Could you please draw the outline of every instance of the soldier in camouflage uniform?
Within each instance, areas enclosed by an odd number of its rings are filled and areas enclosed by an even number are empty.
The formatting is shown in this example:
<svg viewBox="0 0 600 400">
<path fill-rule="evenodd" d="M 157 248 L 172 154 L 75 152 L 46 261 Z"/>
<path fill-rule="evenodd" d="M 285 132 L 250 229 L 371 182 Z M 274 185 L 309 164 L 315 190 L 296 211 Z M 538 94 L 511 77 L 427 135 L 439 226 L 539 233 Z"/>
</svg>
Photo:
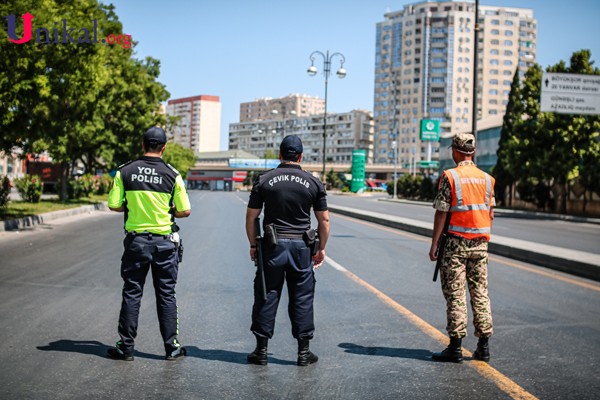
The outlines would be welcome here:
<svg viewBox="0 0 600 400">
<path fill-rule="evenodd" d="M 475 149 L 475 137 L 471 134 L 459 133 L 452 140 L 452 155 L 457 167 L 444 172 L 433 206 L 436 209 L 432 242 L 429 254 L 431 260 L 436 261 L 438 257 L 438 247 L 446 219 L 450 218 L 446 242 L 444 247 L 440 271 L 442 291 L 447 303 L 447 331 L 450 338 L 450 344 L 443 352 L 433 354 L 432 359 L 438 361 L 462 362 L 462 338 L 467 335 L 467 300 L 466 289 L 468 285 L 474 319 L 475 336 L 480 338 L 473 358 L 484 361 L 489 361 L 489 348 L 488 339 L 493 333 L 493 327 L 487 280 L 488 244 L 495 201 L 493 194 L 494 179 L 476 167 L 472 160 Z"/>
</svg>

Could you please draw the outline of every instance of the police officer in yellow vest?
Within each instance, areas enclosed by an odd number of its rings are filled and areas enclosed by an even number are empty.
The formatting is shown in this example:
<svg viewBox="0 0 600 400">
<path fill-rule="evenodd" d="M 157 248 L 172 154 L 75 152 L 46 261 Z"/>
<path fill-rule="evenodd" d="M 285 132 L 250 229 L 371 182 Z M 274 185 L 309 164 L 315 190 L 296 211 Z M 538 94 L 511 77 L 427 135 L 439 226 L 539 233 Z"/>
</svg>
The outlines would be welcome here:
<svg viewBox="0 0 600 400">
<path fill-rule="evenodd" d="M 475 136 L 469 133 L 459 133 L 452 140 L 452 157 L 458 167 L 444 171 L 433 206 L 436 210 L 434 220 L 433 236 L 429 256 L 432 261 L 436 261 L 438 257 L 438 245 L 447 218 L 450 218 L 447 231 L 449 235 L 444 248 L 440 272 L 442 289 L 447 305 L 447 331 L 450 338 L 450 345 L 440 353 L 434 353 L 432 359 L 438 361 L 462 363 L 462 351 L 461 342 L 467 333 L 467 285 L 470 293 L 475 331 L 475 336 L 479 338 L 476 350 L 473 355 L 475 359 L 488 362 L 490 357 L 488 339 L 493 333 L 493 326 L 487 279 L 488 247 L 495 203 L 494 194 L 494 178 L 478 168 L 472 160 L 475 153 Z"/>
<path fill-rule="evenodd" d="M 191 207 L 182 177 L 177 170 L 161 159 L 167 140 L 164 130 L 158 127 L 151 127 L 143 136 L 143 147 L 144 155 L 139 159 L 120 166 L 115 176 L 113 186 L 109 194 L 108 205 L 111 210 L 125 213 L 125 229 L 124 250 L 121 266 L 121 273 L 124 283 L 118 329 L 120 338 L 115 347 L 108 350 L 108 357 L 119 360 L 132 361 L 134 352 L 134 340 L 137 334 L 138 318 L 143 289 L 147 274 L 151 270 L 157 305 L 157 312 L 167 360 L 174 360 L 185 355 L 185 350 L 178 341 L 178 314 L 175 293 L 180 257 L 181 245 L 174 218 L 184 218 L 190 215 Z"/>
</svg>

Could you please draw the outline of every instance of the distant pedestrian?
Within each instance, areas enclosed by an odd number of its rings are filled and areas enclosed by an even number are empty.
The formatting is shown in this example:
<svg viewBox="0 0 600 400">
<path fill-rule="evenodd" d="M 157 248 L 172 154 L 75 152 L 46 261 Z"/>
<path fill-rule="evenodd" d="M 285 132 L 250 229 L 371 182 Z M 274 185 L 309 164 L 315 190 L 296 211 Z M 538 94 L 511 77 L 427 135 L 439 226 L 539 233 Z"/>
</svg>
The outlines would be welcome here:
<svg viewBox="0 0 600 400">
<path fill-rule="evenodd" d="M 437 361 L 454 362 L 462 362 L 462 338 L 467 335 L 467 285 L 470 293 L 475 330 L 475 336 L 479 338 L 473 357 L 478 360 L 489 361 L 490 357 L 488 339 L 493 333 L 492 313 L 488 293 L 488 247 L 495 203 L 494 194 L 494 178 L 478 168 L 472 160 L 476 150 L 474 134 L 460 133 L 454 136 L 452 143 L 452 156 L 457 167 L 445 171 L 440 182 L 438 194 L 434 201 L 435 215 L 432 241 L 429 256 L 432 261 L 436 261 L 438 257 L 438 246 L 444 227 L 446 219 L 450 217 L 447 230 L 448 238 L 444 247 L 440 270 L 442 290 L 447 304 L 447 331 L 450 338 L 450 345 L 440 353 L 434 353 L 432 359 Z"/>
<path fill-rule="evenodd" d="M 158 127 L 152 127 L 143 136 L 143 156 L 137 160 L 129 162 L 119 167 L 115 177 L 113 186 L 109 194 L 108 205 L 111 210 L 125 213 L 125 227 L 124 251 L 121 264 L 121 275 L 124 282 L 118 328 L 120 338 L 115 347 L 108 350 L 108 356 L 114 359 L 132 361 L 134 357 L 134 340 L 137 335 L 139 309 L 147 273 L 151 270 L 157 305 L 157 312 L 167 360 L 173 360 L 185 355 L 185 350 L 178 341 L 178 312 L 175 295 L 175 289 L 182 249 L 175 218 L 184 218 L 190 215 L 191 207 L 182 177 L 177 170 L 162 160 L 167 140 L 164 130 Z"/>
<path fill-rule="evenodd" d="M 309 341 L 313 339 L 314 329 L 313 303 L 315 288 L 314 270 L 324 262 L 325 250 L 329 234 L 329 214 L 327 208 L 326 193 L 321 181 L 301 168 L 303 148 L 300 138 L 294 135 L 289 135 L 284 138 L 280 146 L 279 158 L 281 162 L 277 168 L 268 171 L 256 178 L 251 192 L 246 215 L 246 230 L 250 245 L 250 256 L 253 261 L 258 257 L 255 238 L 256 219 L 264 206 L 263 229 L 267 238 L 261 239 L 262 255 L 264 266 L 265 284 L 267 299 L 263 300 L 259 274 L 254 281 L 254 300 L 251 329 L 257 340 L 256 350 L 247 356 L 248 363 L 263 365 L 268 364 L 267 351 L 268 339 L 272 338 L 277 310 L 284 282 L 287 282 L 289 298 L 288 311 L 292 326 L 292 336 L 298 340 L 298 352 L 297 365 L 303 366 L 317 362 L 318 358 L 309 348 Z M 313 240 L 315 231 L 311 229 L 311 207 L 318 222 L 318 241 Z"/>
</svg>

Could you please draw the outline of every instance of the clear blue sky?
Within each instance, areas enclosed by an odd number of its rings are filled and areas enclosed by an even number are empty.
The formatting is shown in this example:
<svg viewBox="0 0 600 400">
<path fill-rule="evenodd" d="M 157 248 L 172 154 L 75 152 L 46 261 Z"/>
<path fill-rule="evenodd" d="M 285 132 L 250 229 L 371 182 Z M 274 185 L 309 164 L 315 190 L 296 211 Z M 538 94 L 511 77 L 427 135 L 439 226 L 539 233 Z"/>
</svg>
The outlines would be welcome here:
<svg viewBox="0 0 600 400">
<path fill-rule="evenodd" d="M 293 2 L 285 0 L 137 0 L 104 0 L 114 4 L 125 31 L 137 41 L 136 58 L 151 56 L 161 61 L 160 80 L 174 98 L 203 94 L 219 96 L 222 104 L 221 149 L 227 149 L 228 123 L 239 122 L 239 104 L 261 97 L 283 97 L 293 92 L 324 97 L 324 77 L 320 74 L 311 78 L 306 73 L 310 53 L 315 50 L 344 53 L 348 76 L 343 81 L 334 76 L 329 80 L 328 109 L 333 112 L 345 112 L 354 109 L 372 110 L 376 22 L 382 21 L 385 12 L 400 10 L 405 5 L 417 2 L 405 0 L 307 0 Z M 572 53 L 583 48 L 591 49 L 596 66 L 600 66 L 600 0 L 480 0 L 481 5 L 533 8 L 538 24 L 537 62 L 545 68 L 562 60 L 568 61 Z M 323 62 L 319 57 L 315 65 L 322 71 Z M 336 59 L 332 69 L 337 70 L 339 64 Z"/>
</svg>

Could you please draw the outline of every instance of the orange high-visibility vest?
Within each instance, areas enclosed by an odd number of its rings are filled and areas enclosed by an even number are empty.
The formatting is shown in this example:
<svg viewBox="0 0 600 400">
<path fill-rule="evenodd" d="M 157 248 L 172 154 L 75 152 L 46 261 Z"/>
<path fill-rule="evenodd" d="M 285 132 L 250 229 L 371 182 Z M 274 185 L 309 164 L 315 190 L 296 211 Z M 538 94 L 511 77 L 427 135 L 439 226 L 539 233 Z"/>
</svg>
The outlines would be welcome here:
<svg viewBox="0 0 600 400">
<path fill-rule="evenodd" d="M 449 180 L 452 188 L 453 195 L 450 211 L 452 213 L 449 224 L 448 232 L 452 234 L 464 237 L 468 239 L 483 238 L 490 241 L 491 225 L 490 211 L 495 181 L 493 177 L 473 165 L 465 165 L 444 171 Z"/>
</svg>

